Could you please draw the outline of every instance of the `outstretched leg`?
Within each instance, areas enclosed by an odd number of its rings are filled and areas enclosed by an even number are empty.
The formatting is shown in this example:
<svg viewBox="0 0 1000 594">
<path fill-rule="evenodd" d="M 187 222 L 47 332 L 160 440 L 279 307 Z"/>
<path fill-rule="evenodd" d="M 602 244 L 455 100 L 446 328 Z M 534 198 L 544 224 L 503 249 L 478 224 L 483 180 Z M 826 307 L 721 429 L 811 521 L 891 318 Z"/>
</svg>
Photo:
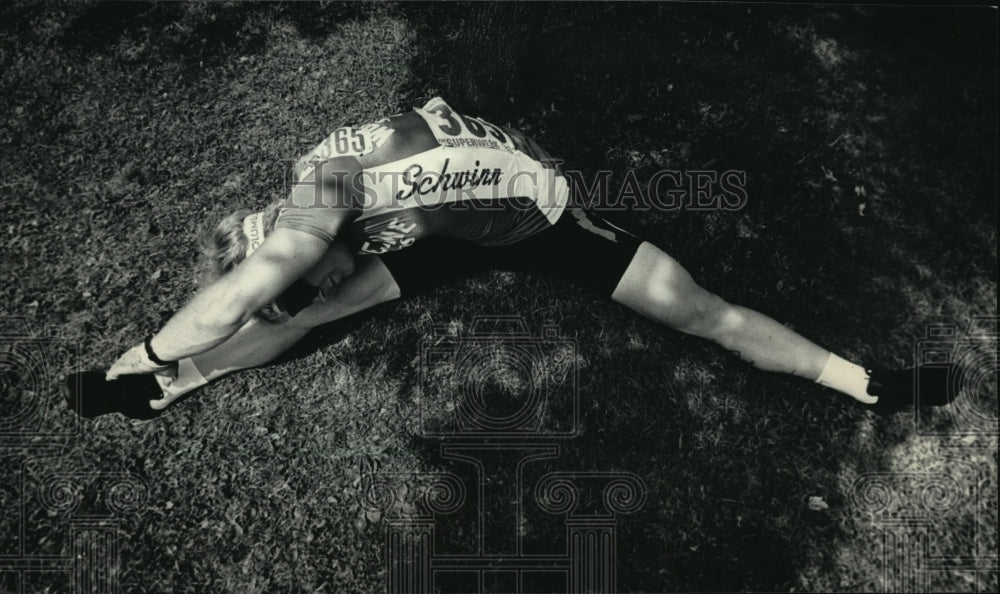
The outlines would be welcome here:
<svg viewBox="0 0 1000 594">
<path fill-rule="evenodd" d="M 711 340 L 762 370 L 788 373 L 829 386 L 846 393 L 865 403 L 873 403 L 878 399 L 867 394 L 868 377 L 863 368 L 847 362 L 763 314 L 728 302 L 699 286 L 676 260 L 650 243 L 643 242 L 614 291 L 611 298 L 647 317 L 683 332 Z"/>
</svg>

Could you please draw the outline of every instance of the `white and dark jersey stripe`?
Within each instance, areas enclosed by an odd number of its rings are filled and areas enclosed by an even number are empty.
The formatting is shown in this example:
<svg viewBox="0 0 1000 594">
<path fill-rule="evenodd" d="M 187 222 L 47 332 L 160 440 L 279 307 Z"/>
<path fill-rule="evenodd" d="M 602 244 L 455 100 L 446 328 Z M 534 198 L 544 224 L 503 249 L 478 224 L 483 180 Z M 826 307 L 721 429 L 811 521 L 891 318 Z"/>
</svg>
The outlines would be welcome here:
<svg viewBox="0 0 1000 594">
<path fill-rule="evenodd" d="M 479 119 L 458 114 L 439 98 L 434 98 L 421 108 L 358 128 L 340 128 L 299 162 L 299 178 L 307 182 L 315 178 L 319 167 L 344 178 L 343 190 L 346 195 L 338 197 L 339 204 L 299 203 L 290 197 L 282 209 L 276 225 L 306 231 L 332 242 L 344 213 L 334 216 L 330 209 L 351 209 L 351 216 L 337 237 L 358 253 L 378 254 L 402 249 L 426 237 L 443 237 L 466 240 L 484 246 L 508 245 L 531 236 L 555 224 L 565 208 L 569 194 L 565 178 L 535 143 L 515 131 L 505 130 Z"/>
</svg>

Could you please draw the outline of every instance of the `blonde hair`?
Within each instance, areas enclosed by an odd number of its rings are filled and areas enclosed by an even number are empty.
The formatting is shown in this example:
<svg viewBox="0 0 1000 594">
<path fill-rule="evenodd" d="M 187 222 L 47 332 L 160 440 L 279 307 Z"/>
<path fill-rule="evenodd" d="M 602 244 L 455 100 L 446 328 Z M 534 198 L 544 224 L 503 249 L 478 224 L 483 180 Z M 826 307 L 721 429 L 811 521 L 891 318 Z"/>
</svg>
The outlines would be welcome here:
<svg viewBox="0 0 1000 594">
<path fill-rule="evenodd" d="M 229 272 L 245 259 L 249 241 L 243 230 L 243 219 L 253 212 L 248 209 L 240 209 L 222 219 L 213 230 L 203 234 L 200 239 L 201 257 L 196 272 L 196 279 L 199 286 L 206 286 L 216 281 Z M 264 229 L 266 234 L 270 234 L 273 230 L 279 214 L 279 209 L 283 202 L 274 202 L 264 209 Z M 280 316 L 275 316 L 271 308 L 254 313 L 260 318 L 270 322 L 280 321 Z"/>
</svg>

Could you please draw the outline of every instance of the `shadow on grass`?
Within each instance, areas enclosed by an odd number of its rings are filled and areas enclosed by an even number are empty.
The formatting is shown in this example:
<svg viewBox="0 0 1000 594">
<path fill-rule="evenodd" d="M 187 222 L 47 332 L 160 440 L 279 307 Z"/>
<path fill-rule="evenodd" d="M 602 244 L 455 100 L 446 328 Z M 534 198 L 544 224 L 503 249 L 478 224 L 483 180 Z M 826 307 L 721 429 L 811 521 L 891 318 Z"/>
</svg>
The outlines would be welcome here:
<svg viewBox="0 0 1000 594">
<path fill-rule="evenodd" d="M 524 128 L 552 152 L 585 171 L 610 168 L 618 184 L 628 168 L 646 180 L 657 168 L 747 171 L 749 202 L 741 212 L 613 212 L 607 217 L 659 244 L 685 264 L 700 281 L 732 301 L 764 310 L 841 353 L 846 349 L 867 362 L 907 363 L 923 314 L 893 277 L 910 276 L 913 261 L 929 261 L 948 270 L 951 256 L 926 246 L 928 236 L 961 234 L 963 218 L 943 221 L 924 205 L 941 197 L 928 192 L 913 212 L 898 212 L 900 201 L 921 190 L 905 186 L 909 170 L 897 160 L 917 157 L 909 148 L 943 141 L 952 125 L 966 130 L 994 120 L 978 109 L 965 116 L 943 112 L 948 102 L 988 108 L 975 77 L 983 62 L 954 63 L 976 45 L 967 41 L 953 52 L 926 63 L 907 52 L 953 48 L 955 37 L 939 33 L 926 17 L 896 21 L 876 12 L 759 6 L 633 6 L 625 7 L 563 5 L 404 7 L 417 26 L 423 48 L 413 64 L 413 104 L 436 92 L 461 110 Z M 582 422 L 587 431 L 547 467 L 587 471 L 621 468 L 642 476 L 650 489 L 646 507 L 622 523 L 618 566 L 623 590 L 773 590 L 794 588 L 806 562 L 832 570 L 840 543 L 851 538 L 836 517 L 808 509 L 807 498 L 817 495 L 840 507 L 844 469 L 860 474 L 888 470 L 887 452 L 911 432 L 897 421 L 874 420 L 877 443 L 865 442 L 858 429 L 869 422 L 851 403 L 798 380 L 747 370 L 718 351 L 620 312 L 608 314 L 654 346 L 628 355 L 597 347 L 605 339 L 583 324 L 569 329 L 595 349 L 587 352 L 590 373 Z M 922 98 L 905 92 L 918 80 L 952 69 L 957 85 Z M 990 205 L 982 175 L 951 208 Z M 969 154 L 989 154 L 990 129 L 968 139 L 948 169 Z M 441 459 L 438 441 L 414 440 L 428 466 L 461 469 Z M 867 71 L 887 51 L 899 63 L 927 70 Z M 968 238 L 962 254 L 975 253 L 984 272 L 990 257 L 978 251 L 982 237 Z M 914 125 L 930 112 L 945 119 L 935 125 Z M 899 233 L 895 215 L 910 219 L 908 232 Z M 630 375 L 649 384 L 623 386 Z M 552 525 L 546 537 L 561 538 L 560 527 Z M 972 21 L 956 17 L 955 26 L 963 29 Z M 895 134 L 914 140 L 897 147 Z M 890 104 L 895 92 L 909 103 Z M 886 275 L 891 280 L 856 281 Z"/>
<path fill-rule="evenodd" d="M 600 204 L 608 207 L 628 169 L 645 181 L 658 169 L 746 171 L 748 203 L 738 212 L 644 211 L 635 207 L 605 216 L 660 245 L 684 264 L 701 283 L 731 301 L 762 310 L 825 345 L 867 362 L 906 363 L 920 330 L 919 296 L 986 273 L 992 263 L 981 233 L 965 226 L 989 202 L 981 173 L 943 193 L 950 180 L 928 185 L 929 171 L 988 171 L 995 117 L 987 113 L 989 93 L 981 91 L 983 60 L 962 61 L 971 43 L 941 54 L 955 42 L 921 19 L 897 22 L 878 10 L 755 6 L 559 5 L 433 5 L 400 6 L 418 32 L 419 50 L 410 66 L 410 103 L 439 93 L 460 110 L 524 129 L 549 150 L 585 172 L 611 169 L 613 183 Z M 560 457 L 533 470 L 629 471 L 644 479 L 647 501 L 635 515 L 622 518 L 618 540 L 618 586 L 624 590 L 785 590 L 798 587 L 804 566 L 834 572 L 839 546 L 853 537 L 845 529 L 844 476 L 888 470 L 888 452 L 912 433 L 900 419 L 871 421 L 848 401 L 799 380 L 753 371 L 714 347 L 657 326 L 554 281 L 525 277 L 510 292 L 484 294 L 481 311 L 468 284 L 444 288 L 420 302 L 440 320 L 541 311 L 558 294 L 560 329 L 575 336 L 586 364 L 581 385 L 582 435 L 563 444 Z M 303 357 L 367 326 L 403 317 L 389 304 L 316 331 L 277 362 Z M 408 332 L 403 342 L 368 348 L 357 357 L 385 358 L 388 372 L 407 378 L 395 396 L 405 412 L 417 381 L 413 360 L 422 337 Z M 409 444 L 428 469 L 449 469 L 474 482 L 468 465 L 442 460 L 438 441 L 414 437 Z M 449 518 L 447 546 L 456 553 L 479 536 L 459 527 L 478 513 L 470 507 Z M 292 11 L 287 18 L 308 35 L 323 36 L 326 21 Z M 537 525 L 533 540 L 555 542 L 563 537 L 559 523 Z M 226 17 L 226 31 L 250 27 L 249 7 Z M 507 518 L 494 509 L 484 528 L 491 534 L 509 526 Z M 926 93 L 911 92 L 946 74 L 955 84 Z M 808 497 L 822 496 L 833 510 L 827 514 L 807 508 Z M 510 472 L 494 476 L 496 489 L 514 482 Z M 941 274 L 928 281 L 914 263 Z M 950 150 L 925 156 L 920 148 L 940 146 Z M 961 142 L 948 132 L 956 128 L 967 132 Z M 957 241 L 942 251 L 941 234 Z"/>
<path fill-rule="evenodd" d="M 980 236 L 964 234 L 968 214 L 942 220 L 932 205 L 941 195 L 913 185 L 908 176 L 932 163 L 915 148 L 944 142 L 954 152 L 940 168 L 952 170 L 969 155 L 982 167 L 989 155 L 989 127 L 959 143 L 943 131 L 989 124 L 973 61 L 955 66 L 971 45 L 940 55 L 954 43 L 923 20 L 905 20 L 893 31 L 884 12 L 773 7 L 593 6 L 532 4 L 515 6 L 407 5 L 401 8 L 417 28 L 421 47 L 412 65 L 411 104 L 438 93 L 461 110 L 522 128 L 575 169 L 613 171 L 610 202 L 627 169 L 644 181 L 659 168 L 747 171 L 748 204 L 738 212 L 662 212 L 633 209 L 605 216 L 657 243 L 685 264 L 700 282 L 732 301 L 760 309 L 836 350 L 865 360 L 905 364 L 920 327 L 914 296 L 897 285 L 920 260 L 961 282 L 952 263 L 969 258 L 986 270 Z M 715 347 L 661 328 L 558 283 L 526 277 L 500 308 L 494 295 L 488 312 L 455 303 L 472 302 L 466 285 L 444 288 L 421 302 L 442 319 L 521 313 L 539 308 L 529 295 L 556 294 L 569 311 L 600 310 L 599 318 L 571 314 L 560 328 L 576 336 L 587 364 L 581 386 L 582 436 L 562 443 L 561 456 L 532 470 L 627 471 L 642 477 L 648 491 L 644 508 L 620 521 L 618 567 L 622 590 L 784 590 L 797 587 L 804 566 L 834 571 L 839 545 L 851 538 L 838 515 L 808 509 L 808 497 L 821 496 L 837 513 L 845 513 L 843 476 L 889 470 L 888 452 L 912 432 L 900 419 L 871 421 L 849 402 L 802 381 L 750 370 Z M 371 324 L 400 317 L 388 304 L 316 331 L 276 363 L 303 357 Z M 419 351 L 419 335 L 410 341 L 366 350 L 364 357 L 386 358 L 387 372 L 408 378 L 396 394 L 404 411 L 417 385 L 411 358 Z M 467 465 L 442 459 L 439 441 L 415 437 L 409 444 L 429 469 L 452 470 L 472 485 L 477 479 Z M 461 525 L 474 525 L 477 511 L 468 506 L 446 520 L 448 551 L 460 552 L 480 536 Z M 947 205 L 954 210 L 984 207 L 984 176 L 977 176 Z M 926 95 L 908 92 L 946 70 L 957 84 Z M 558 542 L 565 535 L 558 521 L 534 526 L 533 542 Z M 926 242 L 942 230 L 965 241 L 948 253 Z M 484 519 L 490 535 L 509 527 L 509 518 L 494 508 Z M 493 476 L 493 486 L 514 484 L 509 469 Z M 326 28 L 309 19 L 300 25 L 320 36 Z M 934 59 L 924 62 L 909 54 L 922 51 Z M 927 125 L 924 114 L 944 119 Z M 945 113 L 949 103 L 966 107 Z M 631 339 L 641 346 L 622 350 Z"/>
<path fill-rule="evenodd" d="M 607 218 L 654 241 L 680 260 L 701 283 L 734 302 L 763 310 L 835 350 L 873 361 L 904 363 L 919 332 L 920 298 L 935 299 L 971 278 L 994 280 L 995 255 L 976 223 L 989 209 L 995 163 L 995 76 L 990 78 L 990 50 L 966 61 L 980 36 L 938 35 L 938 13 L 898 22 L 888 11 L 804 7 L 565 4 L 555 5 L 405 5 L 398 7 L 417 31 L 418 47 L 410 67 L 409 103 L 440 93 L 462 111 L 523 128 L 571 168 L 612 170 L 612 195 L 630 168 L 643 181 L 659 168 L 747 171 L 748 204 L 737 212 L 612 211 Z M 898 420 L 871 423 L 848 402 L 801 381 L 752 371 L 712 346 L 667 330 L 554 281 L 525 276 L 502 292 L 490 283 L 444 287 L 418 304 L 440 321 L 490 314 L 528 315 L 533 329 L 555 317 L 562 331 L 577 338 L 583 362 L 580 386 L 583 434 L 565 443 L 559 458 L 534 470 L 629 471 L 643 478 L 648 498 L 637 514 L 622 518 L 617 544 L 620 590 L 786 590 L 795 588 L 803 567 L 834 570 L 839 545 L 854 535 L 845 532 L 842 474 L 885 471 L 889 449 L 909 438 L 910 429 Z M 320 12 L 301 4 L 85 4 L 73 9 L 61 42 L 78 52 L 112 55 L 144 64 L 167 56 L 185 68 L 265 51 L 269 42 L 258 23 L 289 25 L 311 41 L 320 41 L 343 20 L 364 17 L 364 5 L 327 5 Z M 366 343 L 350 356 L 360 361 L 385 360 L 387 373 L 405 378 L 394 396 L 406 413 L 418 379 L 412 360 L 419 350 L 422 328 L 391 304 L 316 331 L 278 362 L 301 358 L 369 325 L 414 324 L 390 333 L 392 344 Z M 250 434 L 241 425 L 210 443 L 209 470 L 179 470 L 190 493 L 230 463 L 279 475 L 288 469 L 243 455 Z M 300 431 L 314 413 L 281 404 L 275 432 L 258 435 L 260 459 L 298 461 L 294 443 L 275 451 L 271 434 Z M 119 301 L 100 304 L 114 322 L 96 328 L 120 327 L 120 312 L 140 309 L 157 283 L 124 280 Z M 414 438 L 409 443 L 428 469 L 451 468 L 469 478 L 468 465 L 442 461 L 437 442 Z M 209 110 L 159 138 L 181 138 L 219 117 Z M 355 553 L 383 540 L 332 529 Z M 164 425 L 194 445 L 201 434 L 184 431 L 192 419 L 179 415 Z M 536 526 L 533 540 L 555 542 L 564 536 L 558 522 Z M 241 505 L 289 507 L 235 487 L 220 494 L 249 493 Z M 96 209 L 118 200 L 97 192 L 80 200 Z M 164 252 L 149 248 L 148 237 L 138 255 L 158 266 Z M 831 513 L 809 511 L 807 497 L 825 496 Z M 469 508 L 450 520 L 454 535 L 475 511 Z M 152 566 L 154 570 L 190 578 L 189 567 Z M 147 550 L 160 551 L 167 534 L 150 534 Z M 217 549 L 221 538 L 199 533 L 206 552 Z M 185 232 L 198 211 L 184 206 L 180 220 Z M 271 140 L 271 128 L 260 128 L 247 144 Z M 303 489 L 320 481 L 302 464 Z M 466 532 L 448 545 L 458 550 L 476 536 Z M 347 517 L 340 504 L 310 508 Z M 170 308 L 189 287 L 173 284 Z M 498 513 L 488 517 L 489 529 L 506 527 Z M 971 21 L 956 15 L 948 21 L 963 31 Z M 277 103 L 286 91 L 257 92 Z M 222 497 L 195 510 L 222 509 Z M 194 94 L 200 104 L 216 96 L 207 90 Z M 189 154 L 192 143 L 182 142 L 170 151 Z M 225 159 L 259 158 L 259 153 L 243 152 Z M 242 544 L 231 552 L 234 562 L 248 551 Z M 96 230 L 98 240 L 114 239 L 106 228 Z M 133 210 L 129 223 L 145 223 Z M 110 457 L 118 448 L 105 438 Z"/>
<path fill-rule="evenodd" d="M 838 539 L 846 537 L 834 516 L 811 511 L 805 506 L 809 496 L 822 495 L 832 507 L 843 506 L 841 469 L 845 461 L 860 473 L 887 469 L 883 454 L 860 442 L 856 431 L 863 417 L 850 403 L 798 380 L 750 371 L 719 349 L 654 325 L 615 305 L 602 306 L 596 298 L 578 293 L 561 299 L 584 308 L 601 309 L 606 320 L 588 328 L 580 319 L 567 320 L 560 330 L 575 338 L 586 366 L 580 372 L 580 436 L 568 440 L 522 439 L 520 444 L 559 443 L 559 456 L 554 460 L 531 463 L 524 472 L 526 490 L 518 495 L 527 506 L 530 530 L 524 540 L 526 551 L 549 552 L 566 538 L 561 519 L 532 510 L 534 484 L 548 471 L 631 472 L 645 482 L 647 502 L 635 515 L 619 516 L 617 563 L 622 590 L 774 590 L 794 583 L 803 564 L 825 554 L 831 566 Z M 508 455 L 485 456 L 482 476 L 466 462 L 446 459 L 440 447 L 453 441 L 421 437 L 418 430 L 406 447 L 422 461 L 421 471 L 454 472 L 467 487 L 466 504 L 454 513 L 434 517 L 437 533 L 450 535 L 440 540 L 438 554 L 468 553 L 484 540 L 497 551 L 512 550 L 512 508 L 495 502 L 484 512 L 480 525 L 478 500 L 511 495 L 517 461 Z M 476 301 L 469 286 L 459 282 L 421 298 L 436 322 L 458 319 L 468 322 L 477 315 L 519 315 L 553 292 L 576 293 L 572 287 L 525 274 L 503 297 L 508 306 L 487 311 L 457 302 Z M 317 329 L 277 362 L 293 360 L 318 351 L 371 324 L 406 323 L 395 302 Z M 406 415 L 419 414 L 410 399 L 418 392 L 419 364 L 412 363 L 425 337 L 417 334 L 409 340 L 359 354 L 364 360 L 385 359 L 389 375 L 406 378 L 393 398 Z M 608 350 L 606 342 L 622 345 L 629 337 L 613 330 L 618 327 L 649 342 L 642 349 Z M 906 435 L 897 431 L 888 441 L 901 441 Z M 528 314 L 532 327 L 545 321 Z M 523 394 L 502 394 L 493 395 L 521 399 Z M 569 412 L 564 409 L 549 412 L 556 417 Z M 718 563 L 725 563 L 727 572 L 717 572 Z"/>
</svg>

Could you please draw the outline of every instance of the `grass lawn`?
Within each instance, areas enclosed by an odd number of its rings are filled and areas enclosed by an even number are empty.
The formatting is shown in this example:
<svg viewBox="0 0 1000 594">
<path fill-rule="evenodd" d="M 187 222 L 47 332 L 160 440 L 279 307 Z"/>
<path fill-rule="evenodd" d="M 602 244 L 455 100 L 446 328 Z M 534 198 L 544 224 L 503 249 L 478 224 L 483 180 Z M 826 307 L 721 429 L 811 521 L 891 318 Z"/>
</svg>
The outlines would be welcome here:
<svg viewBox="0 0 1000 594">
<path fill-rule="evenodd" d="M 621 592 L 738 591 L 997 591 L 997 18 L 995 9 L 673 4 L 445 4 L 8 2 L 0 5 L 0 238 L 3 244 L 0 459 L 0 592 L 63 592 L 90 579 L 117 583 L 120 592 L 382 592 L 394 572 L 386 535 L 436 505 L 434 559 L 473 553 L 567 555 L 567 516 L 592 522 L 604 504 L 601 488 L 615 473 L 638 491 L 615 493 L 613 579 Z M 238 207 L 260 207 L 285 195 L 283 160 L 298 158 L 335 129 L 407 110 L 437 94 L 460 111 L 525 130 L 573 170 L 609 170 L 612 197 L 630 173 L 645 182 L 659 169 L 746 171 L 747 205 L 731 212 L 626 208 L 605 215 L 671 252 L 705 286 L 729 300 L 762 311 L 850 359 L 903 367 L 928 348 L 927 333 L 945 323 L 960 329 L 930 345 L 969 360 L 975 387 L 962 407 L 880 418 L 809 382 L 756 371 L 715 346 L 670 330 L 553 279 L 500 273 L 484 275 L 317 330 L 278 363 L 223 379 L 149 423 L 113 416 L 81 422 L 63 406 L 54 387 L 67 371 L 104 366 L 161 324 L 195 292 L 196 234 Z M 576 436 L 526 441 L 555 453 L 514 470 L 523 453 L 501 439 L 481 448 L 482 470 L 452 452 L 455 439 L 428 437 L 424 418 L 446 419 L 454 403 L 434 382 L 468 381 L 427 373 L 425 354 L 439 326 L 466 333 L 477 316 L 520 316 L 534 336 L 554 325 L 559 337 L 540 344 L 548 403 L 544 423 L 565 428 L 577 403 Z M 441 573 L 436 582 L 444 591 L 507 591 L 511 573 Z M 573 510 L 559 509 L 559 488 L 537 498 L 536 486 L 553 472 L 572 473 L 582 493 Z M 518 383 L 510 364 L 482 380 L 488 403 L 502 413 Z M 463 482 L 466 490 L 420 500 L 437 476 Z M 557 588 L 562 578 L 522 576 L 524 590 Z M 83 559 L 96 533 L 111 556 Z"/>
</svg>

